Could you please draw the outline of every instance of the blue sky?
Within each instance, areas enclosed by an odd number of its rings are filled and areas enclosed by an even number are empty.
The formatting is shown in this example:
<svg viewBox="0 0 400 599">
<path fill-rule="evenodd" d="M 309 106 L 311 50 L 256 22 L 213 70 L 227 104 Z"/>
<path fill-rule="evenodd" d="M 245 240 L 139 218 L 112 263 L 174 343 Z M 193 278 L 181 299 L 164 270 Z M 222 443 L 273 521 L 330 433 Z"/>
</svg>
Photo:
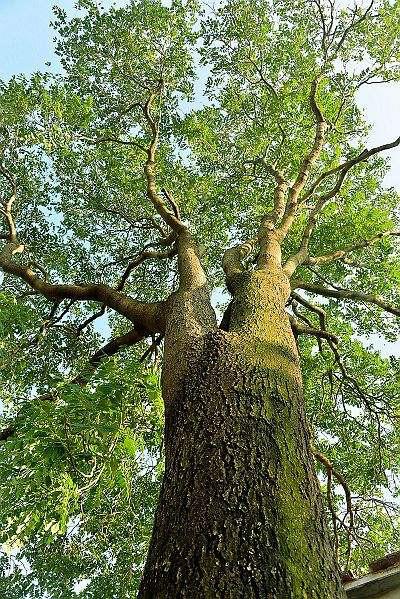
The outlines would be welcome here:
<svg viewBox="0 0 400 599">
<path fill-rule="evenodd" d="M 55 2 L 50 0 L 0 0 L 0 54 L 1 58 L 0 69 L 1 78 L 8 78 L 12 75 L 21 72 L 28 73 L 45 68 L 44 62 L 50 60 L 55 62 L 52 39 L 54 34 L 49 27 L 49 22 L 53 19 L 52 7 Z M 74 0 L 63 0 L 57 4 L 69 10 L 74 6 Z"/>
</svg>

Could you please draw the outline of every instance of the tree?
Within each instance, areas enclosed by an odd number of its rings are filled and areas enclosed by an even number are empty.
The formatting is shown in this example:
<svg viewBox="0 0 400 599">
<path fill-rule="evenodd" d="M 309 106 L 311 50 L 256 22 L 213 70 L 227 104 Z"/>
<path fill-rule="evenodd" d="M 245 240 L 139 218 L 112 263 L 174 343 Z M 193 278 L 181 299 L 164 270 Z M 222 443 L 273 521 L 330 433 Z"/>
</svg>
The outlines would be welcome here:
<svg viewBox="0 0 400 599">
<path fill-rule="evenodd" d="M 399 80 L 399 2 L 384 2 L 351 8 L 338 7 L 330 0 L 298 1 L 228 0 L 216 8 L 175 1 L 169 6 L 150 0 L 104 9 L 93 0 L 80 0 L 77 18 L 56 9 L 57 50 L 63 74 L 37 73 L 30 79 L 15 77 L 1 86 L 1 193 L 3 197 L 0 263 L 4 275 L 1 320 L 2 399 L 4 406 L 1 457 L 3 541 L 14 562 L 4 558 L 4 597 L 71 597 L 74 583 L 86 578 L 84 597 L 131 597 L 139 585 L 138 597 L 254 597 L 335 599 L 344 596 L 336 566 L 337 557 L 344 569 L 362 567 L 366 559 L 396 545 L 396 505 L 389 497 L 399 472 L 398 448 L 399 364 L 366 346 L 366 336 L 376 333 L 394 340 L 400 313 L 397 193 L 381 184 L 387 164 L 381 153 L 400 145 L 400 136 L 365 149 L 368 126 L 356 102 L 362 85 Z M 156 501 L 154 525 L 142 579 L 141 572 Z M 223 309 L 222 320 L 212 304 L 211 290 Z M 324 509 L 319 482 L 326 493 Z"/>
</svg>

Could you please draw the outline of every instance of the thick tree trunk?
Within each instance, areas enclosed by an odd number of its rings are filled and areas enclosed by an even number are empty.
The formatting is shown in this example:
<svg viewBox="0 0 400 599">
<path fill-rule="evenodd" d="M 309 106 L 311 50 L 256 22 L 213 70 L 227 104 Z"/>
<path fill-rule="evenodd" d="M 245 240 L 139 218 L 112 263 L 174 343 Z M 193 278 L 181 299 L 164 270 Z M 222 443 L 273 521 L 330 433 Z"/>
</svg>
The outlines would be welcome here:
<svg viewBox="0 0 400 599">
<path fill-rule="evenodd" d="M 166 420 L 165 436 L 166 468 L 147 561 L 139 595 L 141 599 L 209 598 L 322 599 L 338 599 L 344 596 L 335 568 L 309 446 L 309 434 L 304 413 L 298 357 L 284 305 L 287 294 L 286 283 L 278 273 L 258 271 L 237 280 L 229 331 L 218 330 L 211 325 L 202 329 L 203 333 L 192 336 L 181 322 L 179 355 L 173 353 L 179 318 L 184 316 L 189 299 L 176 296 L 173 310 L 174 332 L 167 341 L 165 370 Z"/>
</svg>

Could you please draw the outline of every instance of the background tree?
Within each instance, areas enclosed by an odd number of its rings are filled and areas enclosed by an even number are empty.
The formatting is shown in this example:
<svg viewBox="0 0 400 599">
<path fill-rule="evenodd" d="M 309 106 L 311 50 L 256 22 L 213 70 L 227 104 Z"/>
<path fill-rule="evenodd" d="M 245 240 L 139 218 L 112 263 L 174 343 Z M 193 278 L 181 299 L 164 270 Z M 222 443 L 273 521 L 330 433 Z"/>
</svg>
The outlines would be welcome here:
<svg viewBox="0 0 400 599">
<path fill-rule="evenodd" d="M 385 2 L 347 8 L 328 2 L 233 1 L 202 9 L 193 3 L 132 2 L 106 10 L 92 0 L 80 0 L 81 15 L 71 19 L 56 9 L 57 50 L 64 73 L 16 77 L 1 85 L 0 114 L 2 224 L 1 367 L 3 412 L 0 451 L 3 564 L 2 597 L 72 597 L 75 583 L 86 585 L 82 597 L 131 597 L 139 586 L 161 477 L 163 482 L 139 597 L 343 597 L 334 558 L 346 569 L 362 569 L 368 560 L 398 547 L 397 513 L 399 366 L 367 344 L 373 332 L 391 342 L 398 332 L 399 300 L 398 195 L 381 184 L 387 165 L 380 153 L 400 144 L 397 134 L 377 147 L 365 148 L 368 126 L 355 100 L 360 86 L 399 79 L 399 3 Z M 312 459 L 315 457 L 331 526 L 332 550 Z"/>
</svg>

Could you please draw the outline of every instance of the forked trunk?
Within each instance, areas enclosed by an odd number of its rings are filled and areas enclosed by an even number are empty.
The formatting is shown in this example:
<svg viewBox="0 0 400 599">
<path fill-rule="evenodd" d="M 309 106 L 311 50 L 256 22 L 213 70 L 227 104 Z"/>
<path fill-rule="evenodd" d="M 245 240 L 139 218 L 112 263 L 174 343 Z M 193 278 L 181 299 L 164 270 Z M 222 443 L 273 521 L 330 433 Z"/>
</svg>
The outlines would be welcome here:
<svg viewBox="0 0 400 599">
<path fill-rule="evenodd" d="M 141 599 L 218 599 L 264 598 L 269 599 L 338 599 L 344 597 L 335 567 L 309 445 L 309 434 L 304 412 L 298 357 L 284 305 L 287 294 L 286 283 L 276 273 L 256 271 L 250 275 L 242 276 L 236 288 L 229 330 L 223 331 L 210 326 L 205 333 L 191 337 L 185 326 L 180 327 L 181 342 L 167 338 L 165 373 L 166 417 L 165 440 L 166 468 L 148 557 L 139 595 Z M 188 308 L 188 298 L 176 297 L 174 329 L 184 306 Z M 172 344 L 180 349 L 175 361 Z"/>
</svg>

